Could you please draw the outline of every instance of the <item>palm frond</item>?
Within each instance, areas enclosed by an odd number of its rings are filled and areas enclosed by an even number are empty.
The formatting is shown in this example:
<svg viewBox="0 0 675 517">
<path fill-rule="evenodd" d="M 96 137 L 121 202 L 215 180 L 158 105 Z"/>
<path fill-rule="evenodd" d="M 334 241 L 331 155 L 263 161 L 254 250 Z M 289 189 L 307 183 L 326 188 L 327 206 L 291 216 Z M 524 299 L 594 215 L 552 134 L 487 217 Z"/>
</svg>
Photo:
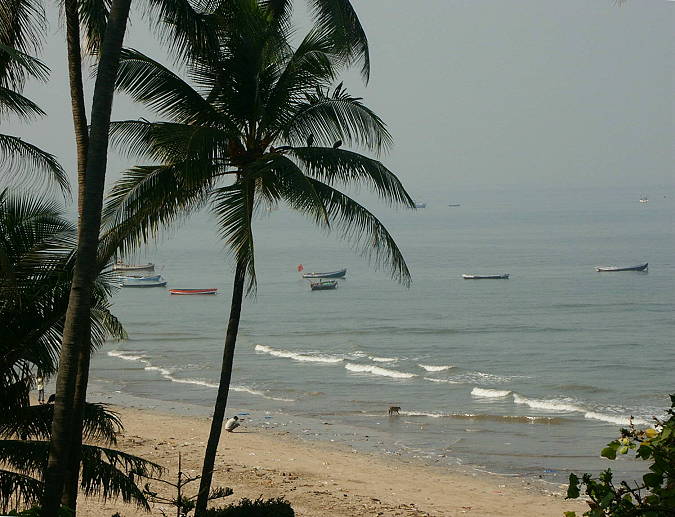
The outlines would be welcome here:
<svg viewBox="0 0 675 517">
<path fill-rule="evenodd" d="M 220 157 L 227 155 L 227 150 L 231 135 L 220 129 L 201 125 L 164 122 L 151 122 L 138 120 L 115 121 L 110 124 L 111 143 L 127 155 L 134 155 L 165 163 L 183 160 L 187 157 L 193 157 L 200 156 L 206 159 L 216 160 Z"/>
<path fill-rule="evenodd" d="M 353 7 L 350 0 L 310 0 L 313 14 L 319 29 L 330 34 L 337 50 L 343 53 L 348 60 L 362 63 L 361 72 L 363 79 L 368 82 L 370 74 L 370 60 L 367 36 Z"/>
<path fill-rule="evenodd" d="M 40 184 L 47 182 L 56 184 L 65 193 L 69 193 L 70 189 L 67 175 L 61 166 L 53 155 L 28 142 L 24 141 L 20 138 L 0 133 L 0 171 L 4 177 L 11 176 L 19 185 L 31 180 Z M 12 170 L 12 174 L 7 174 L 8 170 Z M 6 187 L 11 185 L 3 185 Z"/>
<path fill-rule="evenodd" d="M 3 0 L 0 4 L 0 43 L 26 53 L 31 53 L 38 50 L 45 34 L 45 13 L 42 4 L 36 0 Z M 0 56 L 0 75 L 2 75 L 5 68 L 6 62 Z"/>
<path fill-rule="evenodd" d="M 106 28 L 111 5 L 111 0 L 78 0 L 78 11 L 80 22 L 84 30 L 86 48 L 87 52 L 93 55 L 98 53 Z"/>
<path fill-rule="evenodd" d="M 186 82 L 167 68 L 145 55 L 133 49 L 124 49 L 121 56 L 116 85 L 118 89 L 127 93 L 136 101 L 144 104 L 152 110 L 177 122 L 192 123 L 215 123 L 227 127 L 229 121 L 219 113 L 196 91 Z"/>
<path fill-rule="evenodd" d="M 161 466 L 153 462 L 117 450 L 87 445 L 82 445 L 82 463 L 81 488 L 84 494 L 89 497 L 95 495 L 100 497 L 104 500 L 121 497 L 125 503 L 133 503 L 142 508 L 149 510 L 149 504 L 142 491 L 134 481 L 140 477 L 151 477 L 160 474 L 163 470 Z"/>
<path fill-rule="evenodd" d="M 39 502 L 43 489 L 43 483 L 35 478 L 22 474 L 2 469 L 0 469 L 0 511 L 5 513 L 14 508 L 19 507 L 21 503 L 26 506 L 31 506 Z"/>
<path fill-rule="evenodd" d="M 353 97 L 341 88 L 337 88 L 331 96 L 321 91 L 314 95 L 308 96 L 308 100 L 297 105 L 295 114 L 293 118 L 284 129 L 282 133 L 286 140 L 295 145 L 304 143 L 307 136 L 313 134 L 318 144 L 331 145 L 338 139 L 350 146 L 362 146 L 377 153 L 387 149 L 392 145 L 393 140 L 383 121 L 371 110 L 362 103 L 360 98 Z"/>
<path fill-rule="evenodd" d="M 405 189 L 397 176 L 388 169 L 379 161 L 348 150 L 323 147 L 299 147 L 289 149 L 289 154 L 296 158 L 308 174 L 332 186 L 338 183 L 345 186 L 352 185 L 364 184 L 374 191 L 383 199 L 393 204 L 401 204 L 414 209 L 414 202 Z"/>
<path fill-rule="evenodd" d="M 187 161 L 168 165 L 152 166 L 139 166 L 126 171 L 121 179 L 113 187 L 103 212 L 105 231 L 101 238 L 101 251 L 104 256 L 113 256 L 117 253 L 125 254 L 146 241 L 161 228 L 185 217 L 195 210 L 205 205 L 213 180 L 213 170 L 210 163 Z"/>
<path fill-rule="evenodd" d="M 31 77 L 43 81 L 47 80 L 49 73 L 49 68 L 38 59 L 18 50 L 10 45 L 6 45 L 0 41 L 0 85 L 9 89 L 21 91 L 27 77 Z"/>
<path fill-rule="evenodd" d="M 250 176 L 245 180 L 240 180 L 230 186 L 214 189 L 211 195 L 211 208 L 216 216 L 220 235 L 227 243 L 229 248 L 234 256 L 236 264 L 244 266 L 248 279 L 247 290 L 250 294 L 255 290 L 256 284 L 255 259 L 252 226 L 252 219 L 254 198 L 255 178 Z"/>
<path fill-rule="evenodd" d="M 11 89 L 0 86 L 0 115 L 4 115 L 9 113 L 13 113 L 23 119 L 30 119 L 36 117 L 45 115 L 45 112 L 36 104 L 27 98 L 15 91 Z"/>
<path fill-rule="evenodd" d="M 332 226 L 338 228 L 342 237 L 378 267 L 386 267 L 393 278 L 409 287 L 411 280 L 411 276 L 404 258 L 395 241 L 383 224 L 369 211 L 353 199 L 332 187 L 314 179 L 310 179 L 326 207 Z"/>
<path fill-rule="evenodd" d="M 32 475 L 42 472 L 47 465 L 46 446 L 49 442 L 26 440 L 10 440 L 2 439 L 0 442 L 0 465 L 4 465 L 8 466 L 17 472 L 27 475 Z"/>
</svg>

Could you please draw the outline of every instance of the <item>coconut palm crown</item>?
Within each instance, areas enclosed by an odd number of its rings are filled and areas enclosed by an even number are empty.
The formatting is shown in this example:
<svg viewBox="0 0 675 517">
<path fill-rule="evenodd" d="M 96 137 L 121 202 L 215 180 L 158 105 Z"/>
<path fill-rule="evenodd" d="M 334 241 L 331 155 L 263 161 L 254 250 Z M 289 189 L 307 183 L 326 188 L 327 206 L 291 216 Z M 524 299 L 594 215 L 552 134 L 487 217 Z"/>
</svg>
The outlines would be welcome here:
<svg viewBox="0 0 675 517">
<path fill-rule="evenodd" d="M 251 221 L 256 205 L 284 203 L 306 214 L 325 227 L 337 227 L 351 241 L 382 264 L 387 264 L 393 277 L 407 284 L 410 276 L 403 257 L 390 234 L 370 211 L 336 188 L 346 184 L 367 184 L 386 201 L 412 207 L 413 203 L 396 176 L 379 161 L 342 147 L 361 147 L 378 154 L 391 145 L 391 137 L 380 117 L 340 86 L 331 88 L 350 59 L 335 43 L 334 33 L 318 24 L 294 49 L 289 43 L 291 25 L 279 20 L 266 1 L 236 0 L 223 5 L 216 16 L 220 37 L 220 52 L 196 57 L 186 64 L 184 77 L 135 50 L 124 50 L 116 86 L 167 120 L 153 123 L 144 119 L 114 122 L 111 126 L 111 141 L 125 151 L 159 163 L 128 169 L 112 191 L 104 216 L 111 222 L 138 227 L 127 239 L 127 247 L 139 243 L 158 228 L 208 203 L 217 215 L 221 233 L 230 246 L 238 265 L 244 265 L 251 289 L 255 284 L 254 253 Z"/>
</svg>

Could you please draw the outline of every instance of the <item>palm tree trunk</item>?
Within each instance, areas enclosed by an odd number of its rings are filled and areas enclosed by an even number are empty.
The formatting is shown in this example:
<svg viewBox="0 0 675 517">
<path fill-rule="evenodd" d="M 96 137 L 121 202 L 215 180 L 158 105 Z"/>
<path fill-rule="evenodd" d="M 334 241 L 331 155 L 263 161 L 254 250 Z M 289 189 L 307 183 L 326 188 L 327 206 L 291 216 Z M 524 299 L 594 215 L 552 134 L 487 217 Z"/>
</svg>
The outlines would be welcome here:
<svg viewBox="0 0 675 517">
<path fill-rule="evenodd" d="M 78 181 L 78 210 L 80 217 L 78 223 L 82 220 L 82 212 L 84 204 L 86 168 L 89 136 L 88 132 L 82 75 L 82 66 L 80 40 L 80 24 L 77 0 L 65 0 L 64 4 L 65 10 L 67 37 L 67 49 L 71 107 L 74 127 L 76 146 Z M 73 411 L 75 426 L 70 447 L 70 457 L 66 469 L 65 484 L 61 500 L 61 504 L 76 511 L 81 456 L 82 434 L 82 421 L 88 381 L 88 373 L 90 358 L 90 330 L 89 325 L 85 325 L 84 334 L 80 342 L 82 345 L 78 355 L 76 384 L 73 405 Z"/>
<path fill-rule="evenodd" d="M 86 327 L 89 321 L 92 286 L 97 273 L 97 254 L 107 159 L 108 137 L 115 81 L 119 63 L 119 59 L 127 23 L 131 0 L 113 0 L 101 49 L 91 113 L 91 129 L 88 148 L 84 190 L 81 201 L 77 254 L 63 335 L 56 389 L 56 396 L 48 463 L 44 478 L 45 486 L 42 502 L 42 517 L 57 517 L 69 459 L 72 435 L 74 431 L 74 398 L 78 358 L 81 347 L 89 345 L 84 340 Z"/>
<path fill-rule="evenodd" d="M 210 491 L 218 444 L 220 439 L 227 401 L 232 371 L 233 360 L 240 319 L 244 288 L 246 266 L 240 261 L 237 265 L 234 282 L 229 320 L 225 340 L 219 385 L 209 437 L 205 453 L 198 496 L 195 511 L 195 517 L 204 517 L 206 510 Z"/>
</svg>

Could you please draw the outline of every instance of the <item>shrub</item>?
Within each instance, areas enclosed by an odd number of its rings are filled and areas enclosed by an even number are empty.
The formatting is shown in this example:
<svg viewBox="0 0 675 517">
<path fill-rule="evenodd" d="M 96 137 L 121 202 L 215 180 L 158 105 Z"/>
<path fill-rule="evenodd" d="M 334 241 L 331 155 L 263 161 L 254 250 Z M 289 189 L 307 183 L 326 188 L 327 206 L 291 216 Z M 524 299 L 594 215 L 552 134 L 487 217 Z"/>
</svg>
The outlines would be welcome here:
<svg viewBox="0 0 675 517">
<path fill-rule="evenodd" d="M 244 498 L 237 504 L 233 504 L 220 508 L 212 508 L 207 510 L 206 517 L 294 517 L 295 514 L 289 502 L 282 497 L 265 500 L 259 498 L 255 500 Z"/>
<path fill-rule="evenodd" d="M 583 474 L 581 480 L 575 473 L 570 474 L 567 498 L 579 498 L 584 485 L 584 492 L 590 499 L 588 503 L 590 508 L 584 515 L 590 517 L 665 517 L 675 515 L 675 395 L 671 395 L 671 407 L 667 412 L 669 418 L 664 421 L 655 418 L 655 427 L 642 430 L 636 428 L 632 423 L 628 429 L 622 429 L 620 438 L 611 442 L 602 450 L 601 455 L 611 460 L 615 460 L 618 454 L 628 454 L 631 450 L 639 460 L 651 461 L 649 472 L 643 476 L 642 483 L 629 483 L 625 481 L 615 484 L 611 469 L 602 472 L 598 478 L 594 478 L 589 474 Z M 565 512 L 565 517 L 576 517 L 576 512 Z"/>
</svg>

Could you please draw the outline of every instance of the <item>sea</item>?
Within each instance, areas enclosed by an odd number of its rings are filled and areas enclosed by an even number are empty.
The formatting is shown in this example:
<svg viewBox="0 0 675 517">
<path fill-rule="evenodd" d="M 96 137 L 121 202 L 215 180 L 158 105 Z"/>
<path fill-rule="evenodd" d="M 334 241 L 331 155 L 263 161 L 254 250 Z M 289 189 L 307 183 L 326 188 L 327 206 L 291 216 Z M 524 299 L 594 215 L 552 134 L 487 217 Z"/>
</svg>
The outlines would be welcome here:
<svg viewBox="0 0 675 517">
<path fill-rule="evenodd" d="M 284 208 L 258 211 L 254 224 L 257 288 L 244 302 L 227 415 L 239 414 L 247 426 L 276 428 L 308 439 L 334 442 L 359 450 L 416 459 L 443 468 L 538 478 L 564 484 L 570 472 L 598 472 L 610 466 L 620 477 L 636 479 L 644 470 L 644 463 L 624 458 L 611 463 L 598 453 L 630 420 L 643 427 L 664 414 L 675 391 L 675 255 L 673 187 L 654 188 L 647 203 L 639 203 L 641 192 L 631 188 L 466 189 L 448 194 L 431 190 L 421 199 L 428 207 L 416 211 L 391 208 L 369 197 L 367 202 L 395 238 L 411 270 L 412 286 L 398 284 L 334 231 L 321 230 L 303 216 Z M 129 340 L 108 342 L 93 358 L 91 375 L 93 396 L 108 402 L 132 398 L 153 407 L 198 407 L 208 416 L 216 395 L 233 275 L 232 259 L 218 233 L 214 216 L 200 212 L 146 247 L 131 259 L 154 262 L 170 288 L 219 288 L 216 296 L 170 296 L 166 289 L 122 289 L 113 297 L 113 311 L 129 333 Z M 337 290 L 313 292 L 297 271 L 299 263 L 308 271 L 348 270 Z M 597 265 L 632 265 L 649 262 L 648 272 L 597 273 Z M 463 280 L 462 274 L 510 273 L 509 280 Z M 400 415 L 387 416 L 389 406 L 400 406 Z"/>
</svg>

